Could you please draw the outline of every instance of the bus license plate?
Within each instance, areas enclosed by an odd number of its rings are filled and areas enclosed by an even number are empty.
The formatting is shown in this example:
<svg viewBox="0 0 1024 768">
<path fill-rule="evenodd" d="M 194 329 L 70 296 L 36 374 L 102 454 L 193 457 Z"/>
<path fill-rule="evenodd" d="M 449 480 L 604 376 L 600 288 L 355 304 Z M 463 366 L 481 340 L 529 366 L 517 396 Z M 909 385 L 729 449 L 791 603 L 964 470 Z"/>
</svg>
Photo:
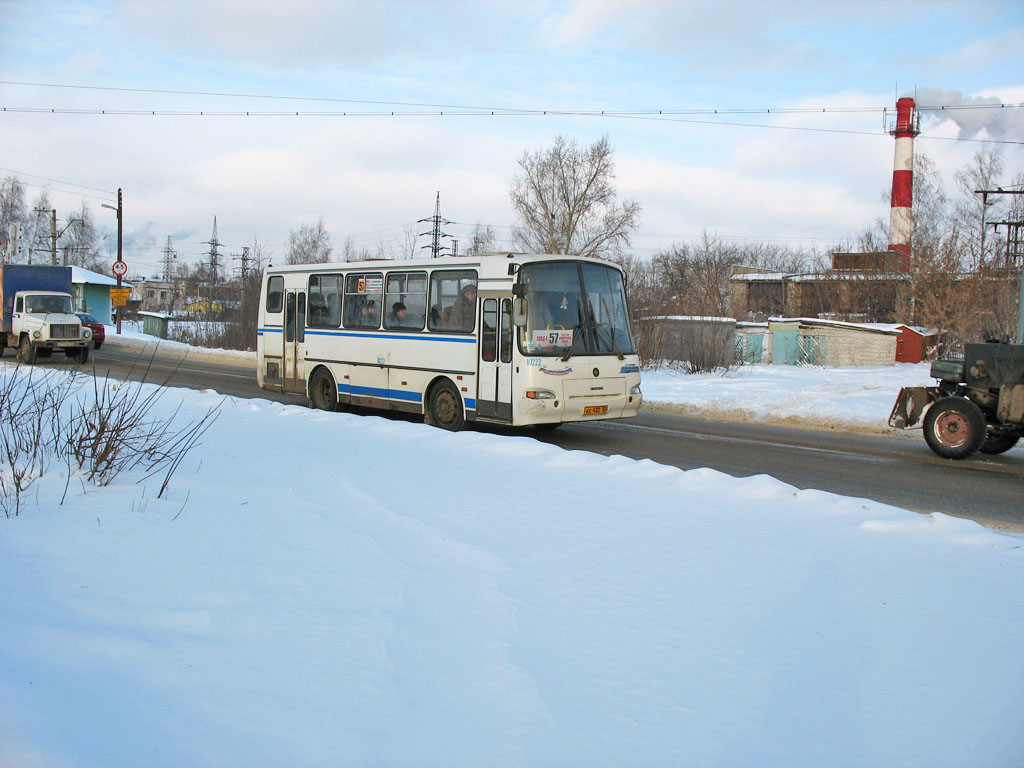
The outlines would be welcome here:
<svg viewBox="0 0 1024 768">
<path fill-rule="evenodd" d="M 608 410 L 608 405 L 602 405 L 600 406 L 585 406 L 583 409 L 583 415 L 594 415 L 607 414 Z"/>
</svg>

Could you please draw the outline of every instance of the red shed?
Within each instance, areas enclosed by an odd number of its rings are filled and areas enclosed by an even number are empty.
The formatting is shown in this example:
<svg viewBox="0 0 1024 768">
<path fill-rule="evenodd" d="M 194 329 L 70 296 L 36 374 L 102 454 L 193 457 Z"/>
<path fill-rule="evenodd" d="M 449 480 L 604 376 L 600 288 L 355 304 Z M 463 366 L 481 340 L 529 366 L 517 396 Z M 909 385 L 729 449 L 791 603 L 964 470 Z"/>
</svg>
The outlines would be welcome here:
<svg viewBox="0 0 1024 768">
<path fill-rule="evenodd" d="M 874 324 L 867 324 L 876 328 L 901 332 L 897 342 L 895 357 L 895 362 L 912 363 L 918 363 L 935 358 L 939 339 L 939 330 L 901 324 Z"/>
</svg>

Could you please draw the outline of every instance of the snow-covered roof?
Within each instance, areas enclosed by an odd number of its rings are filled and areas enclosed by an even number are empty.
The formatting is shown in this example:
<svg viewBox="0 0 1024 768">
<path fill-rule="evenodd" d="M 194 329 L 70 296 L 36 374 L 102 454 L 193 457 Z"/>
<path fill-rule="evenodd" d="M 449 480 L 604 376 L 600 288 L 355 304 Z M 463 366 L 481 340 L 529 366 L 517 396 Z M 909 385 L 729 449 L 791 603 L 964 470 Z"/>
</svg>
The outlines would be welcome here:
<svg viewBox="0 0 1024 768">
<path fill-rule="evenodd" d="M 746 282 L 789 282 L 798 283 L 803 282 L 844 281 L 904 281 L 909 280 L 910 276 L 904 273 L 852 272 L 844 272 L 840 271 L 829 273 L 747 273 L 736 274 L 729 277 L 729 281 Z"/>
<path fill-rule="evenodd" d="M 649 316 L 642 318 L 644 321 L 657 320 L 668 321 L 705 322 L 728 323 L 734 324 L 737 321 L 733 318 L 727 317 L 705 316 L 682 316 L 677 315 L 673 316 Z"/>
<path fill-rule="evenodd" d="M 71 266 L 73 284 L 86 284 L 116 286 L 118 281 L 115 278 L 80 267 L 76 266 Z M 130 284 L 122 281 L 122 287 L 131 287 Z"/>
<path fill-rule="evenodd" d="M 794 318 L 778 317 L 770 317 L 769 323 L 777 324 L 788 323 L 797 323 L 810 326 L 827 326 L 894 335 L 900 335 L 903 326 L 895 324 L 861 323 L 824 319 L 798 317 Z"/>
</svg>

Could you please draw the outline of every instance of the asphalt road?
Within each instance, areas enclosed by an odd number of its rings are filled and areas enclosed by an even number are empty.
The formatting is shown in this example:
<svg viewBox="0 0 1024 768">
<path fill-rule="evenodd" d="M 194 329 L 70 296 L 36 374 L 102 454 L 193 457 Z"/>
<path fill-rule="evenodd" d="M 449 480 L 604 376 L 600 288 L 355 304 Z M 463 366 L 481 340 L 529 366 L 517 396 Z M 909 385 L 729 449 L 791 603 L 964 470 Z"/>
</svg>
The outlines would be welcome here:
<svg viewBox="0 0 1024 768">
<path fill-rule="evenodd" d="M 1024 459 L 1019 448 L 1001 456 L 977 456 L 956 463 L 938 458 L 927 447 L 918 431 L 898 435 L 849 433 L 747 423 L 714 421 L 688 416 L 644 411 L 634 420 L 562 425 L 558 430 L 544 432 L 479 425 L 477 429 L 498 434 L 526 435 L 570 449 L 648 459 L 686 469 L 708 467 L 738 477 L 768 474 L 800 489 L 812 488 L 886 503 L 921 512 L 939 512 L 970 518 L 998 528 L 1024 532 Z M 93 354 L 87 367 L 113 378 L 131 378 L 197 389 L 212 389 L 225 394 L 303 404 L 305 399 L 266 392 L 257 387 L 252 367 L 232 361 L 200 357 L 175 360 L 164 357 L 141 357 L 137 348 L 108 345 Z M 55 356 L 41 364 L 64 366 L 63 358 Z M 413 417 L 373 413 L 403 420 Z"/>
</svg>

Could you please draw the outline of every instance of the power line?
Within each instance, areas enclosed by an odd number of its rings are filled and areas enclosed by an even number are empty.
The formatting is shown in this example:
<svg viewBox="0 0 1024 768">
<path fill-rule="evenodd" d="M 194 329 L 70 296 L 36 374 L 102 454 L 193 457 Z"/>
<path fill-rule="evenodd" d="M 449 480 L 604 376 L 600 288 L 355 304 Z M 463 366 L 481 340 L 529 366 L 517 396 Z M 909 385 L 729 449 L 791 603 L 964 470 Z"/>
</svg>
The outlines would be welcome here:
<svg viewBox="0 0 1024 768">
<path fill-rule="evenodd" d="M 116 92 L 239 98 L 340 103 L 387 105 L 401 107 L 426 107 L 434 109 L 461 110 L 484 113 L 523 115 L 528 114 L 561 115 L 653 115 L 786 114 L 841 113 L 856 113 L 885 112 L 887 107 L 824 107 L 717 109 L 711 108 L 626 110 L 622 109 L 534 109 L 474 106 L 413 102 L 326 97 L 202 91 L 44 83 L 0 80 L 0 84 L 22 86 Z M 940 111 L 1015 108 L 1024 107 L 1024 103 L 995 103 L 991 104 L 972 104 L 916 106 L 917 111 Z M 141 110 L 140 114 L 147 114 L 147 110 Z M 268 114 L 294 114 L 289 112 Z"/>
<path fill-rule="evenodd" d="M 334 117 L 348 118 L 371 117 L 542 117 L 601 117 L 649 121 L 752 128 L 880 137 L 890 137 L 887 131 L 868 131 L 727 121 L 684 119 L 670 115 L 691 113 L 674 111 L 642 111 L 638 112 L 526 110 L 476 111 L 369 111 L 365 112 L 309 111 L 149 110 L 79 108 L 3 107 L 0 111 L 7 113 L 19 113 L 69 115 L 178 117 L 283 117 L 287 118 Z M 922 134 L 918 138 L 926 139 L 1008 145 L 1024 145 L 1024 141 L 933 136 Z M 707 112 L 703 114 L 740 114 L 737 112 Z M 766 111 L 756 113 L 749 112 L 745 114 L 770 114 Z M 782 114 L 781 110 L 771 114 Z"/>
<path fill-rule="evenodd" d="M 77 187 L 94 191 L 103 192 L 112 196 L 116 195 L 116 191 L 107 190 L 79 184 L 63 180 L 55 179 L 10 169 L 0 168 L 0 172 L 11 173 L 20 176 L 25 176 L 44 180 L 69 186 Z"/>
</svg>

